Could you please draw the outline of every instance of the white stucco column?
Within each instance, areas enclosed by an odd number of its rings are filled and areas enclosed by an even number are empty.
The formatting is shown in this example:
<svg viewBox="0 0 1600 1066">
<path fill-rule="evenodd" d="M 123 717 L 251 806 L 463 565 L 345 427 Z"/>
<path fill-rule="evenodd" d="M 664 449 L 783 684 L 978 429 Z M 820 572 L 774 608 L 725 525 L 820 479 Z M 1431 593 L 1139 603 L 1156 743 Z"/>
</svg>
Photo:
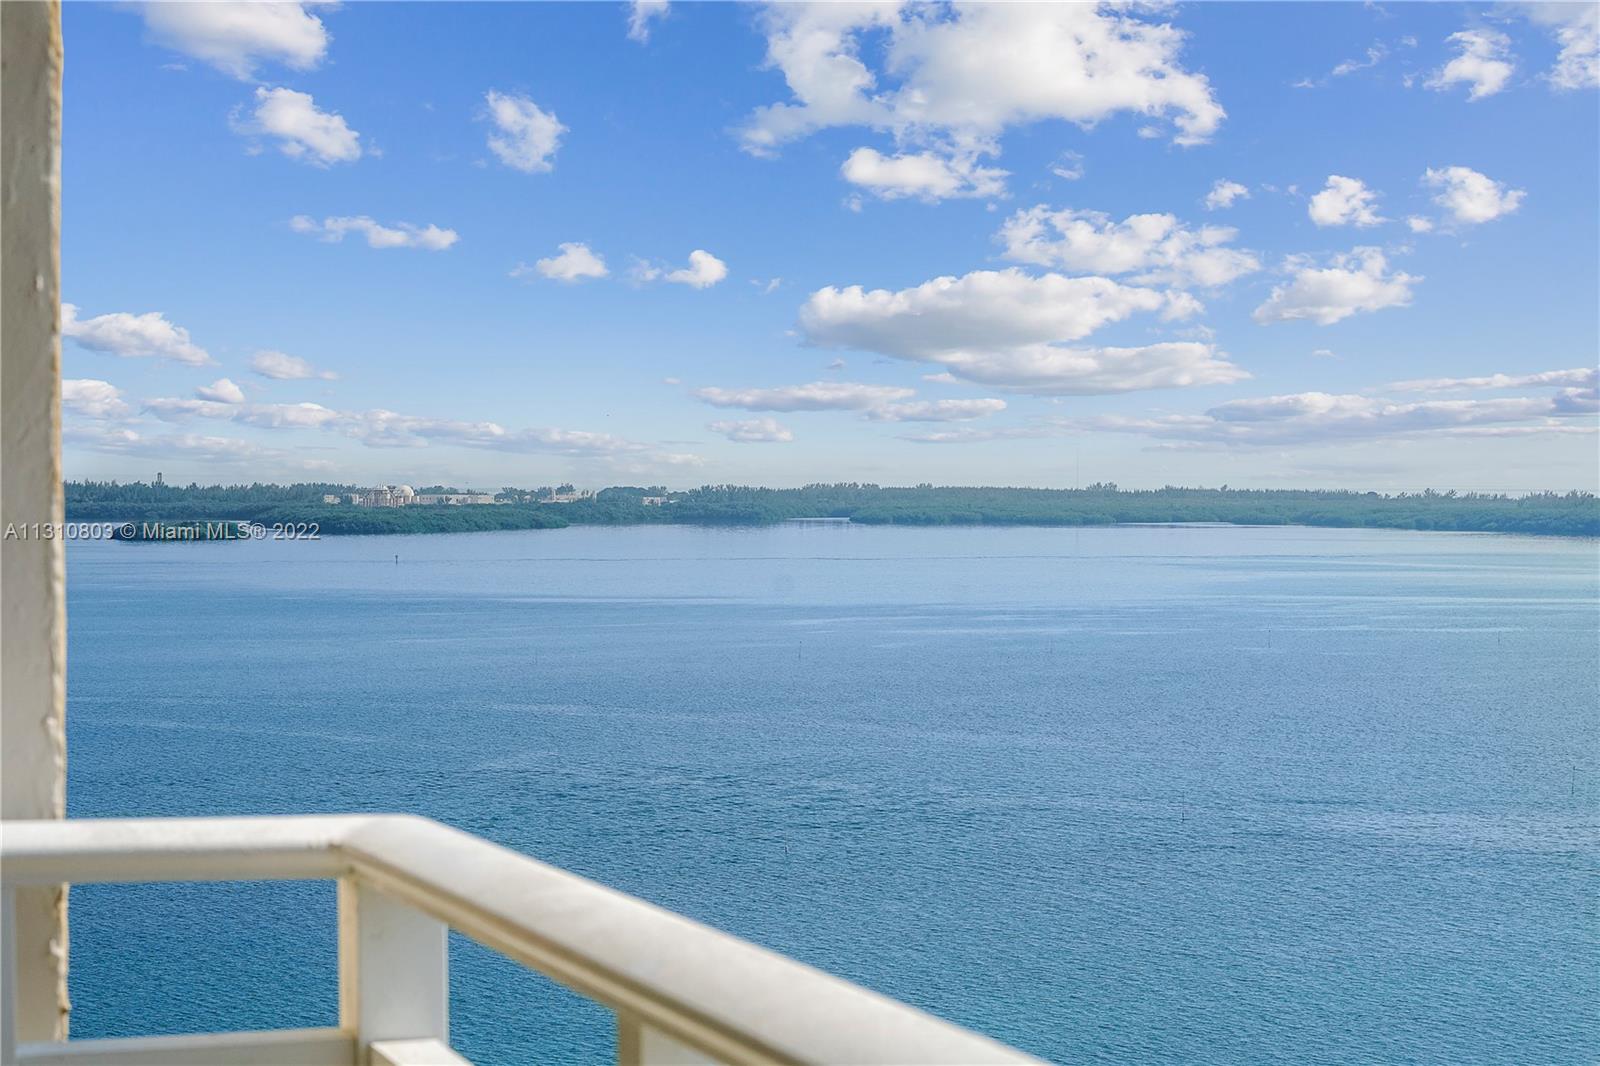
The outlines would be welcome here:
<svg viewBox="0 0 1600 1066">
<path fill-rule="evenodd" d="M 0 4 L 0 320 L 0 529 L 27 527 L 27 535 L 0 540 L 0 817 L 10 820 L 65 817 L 65 597 L 63 545 L 58 538 L 31 535 L 63 520 L 60 451 L 59 220 L 62 45 L 59 0 L 6 0 Z M 15 982 L 15 1019 L 6 1042 L 60 1039 L 66 1036 L 67 901 L 65 887 L 17 889 L 14 914 L 6 926 L 16 954 L 6 976 Z"/>
</svg>

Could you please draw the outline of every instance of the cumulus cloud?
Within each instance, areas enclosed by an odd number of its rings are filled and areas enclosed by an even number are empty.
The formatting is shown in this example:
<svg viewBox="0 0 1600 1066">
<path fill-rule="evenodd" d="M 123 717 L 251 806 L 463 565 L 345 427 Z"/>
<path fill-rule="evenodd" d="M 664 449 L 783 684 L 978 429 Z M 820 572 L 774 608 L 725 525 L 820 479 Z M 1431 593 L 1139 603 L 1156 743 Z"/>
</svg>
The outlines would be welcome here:
<svg viewBox="0 0 1600 1066">
<path fill-rule="evenodd" d="M 1573 2 L 1535 2 L 1516 4 L 1511 10 L 1548 29 L 1561 47 L 1555 66 L 1544 77 L 1559 91 L 1600 87 L 1600 7 L 1593 3 Z"/>
<path fill-rule="evenodd" d="M 129 413 L 129 407 L 121 398 L 121 390 L 106 381 L 95 379 L 63 379 L 61 383 L 61 404 L 66 411 L 92 419 L 114 419 L 123 417 Z"/>
<path fill-rule="evenodd" d="M 122 357 L 147 357 L 162 358 L 189 365 L 206 365 L 214 362 L 206 351 L 193 343 L 187 330 L 168 321 L 161 312 L 149 312 L 137 315 L 124 312 L 110 313 L 80 320 L 76 305 L 64 302 L 61 306 L 62 334 L 82 347 Z"/>
<path fill-rule="evenodd" d="M 553 170 L 553 158 L 567 129 L 553 113 L 544 111 L 526 96 L 489 90 L 485 95 L 488 117 L 494 128 L 488 139 L 488 147 L 503 164 L 525 173 L 543 173 Z"/>
<path fill-rule="evenodd" d="M 722 434 L 732 441 L 743 443 L 785 443 L 794 441 L 794 434 L 790 429 L 771 418 L 743 420 L 725 420 L 708 423 L 708 430 Z"/>
<path fill-rule="evenodd" d="M 249 81 L 261 62 L 277 62 L 299 71 L 316 67 L 326 54 L 330 37 L 322 21 L 308 11 L 309 4 L 286 2 L 269 3 L 214 0 L 203 3 L 145 3 L 138 7 L 150 35 L 156 42 L 202 61 L 234 77 Z"/>
<path fill-rule="evenodd" d="M 998 233 L 1007 259 L 1076 272 L 1134 275 L 1133 282 L 1215 288 L 1261 268 L 1258 260 L 1252 253 L 1224 247 L 1238 235 L 1233 228 L 1207 226 L 1192 230 L 1169 214 L 1135 214 L 1117 223 L 1101 212 L 1065 210 L 1055 211 L 1039 206 L 1013 214 Z"/>
<path fill-rule="evenodd" d="M 1434 221 L 1426 217 L 1420 216 L 1410 216 L 1405 220 L 1410 231 L 1415 234 L 1431 233 L 1435 227 Z"/>
<path fill-rule="evenodd" d="M 692 395 L 713 406 L 758 411 L 810 411 L 833 410 L 861 411 L 913 397 L 914 390 L 902 387 L 843 382 L 813 382 L 808 384 L 762 388 L 729 389 L 710 387 L 694 389 Z"/>
<path fill-rule="evenodd" d="M 1423 185 L 1442 190 L 1433 201 L 1446 210 L 1454 222 L 1465 225 L 1480 224 L 1515 212 L 1525 197 L 1525 191 L 1511 189 L 1463 165 L 1426 170 L 1423 179 Z"/>
<path fill-rule="evenodd" d="M 945 422 L 966 421 L 988 417 L 1006 409 L 1006 401 L 995 398 L 955 399 L 884 404 L 867 410 L 866 417 L 871 420 L 885 422 Z"/>
<path fill-rule="evenodd" d="M 1207 210 L 1227 209 L 1240 199 L 1249 199 L 1250 195 L 1248 188 L 1240 183 L 1224 179 L 1218 179 L 1204 199 L 1204 205 Z"/>
<path fill-rule="evenodd" d="M 1318 226 L 1354 225 L 1360 227 L 1374 226 L 1384 221 L 1376 212 L 1376 193 L 1358 179 L 1337 175 L 1330 175 L 1323 190 L 1312 196 L 1308 206 L 1308 216 Z"/>
<path fill-rule="evenodd" d="M 996 197 L 1004 195 L 1007 171 L 979 166 L 974 155 L 948 156 L 929 151 L 886 156 L 869 147 L 861 147 L 852 152 L 840 169 L 844 179 L 885 200 L 913 197 L 929 202 L 950 198 Z"/>
<path fill-rule="evenodd" d="M 1468 101 L 1475 101 L 1499 92 L 1503 89 L 1514 71 L 1514 58 L 1510 52 L 1510 40 L 1505 34 L 1487 28 L 1476 28 L 1453 33 L 1446 41 L 1457 48 L 1458 54 L 1430 76 L 1424 84 L 1429 89 L 1444 91 L 1462 83 L 1469 86 Z"/>
<path fill-rule="evenodd" d="M 1088 128 L 1121 112 L 1172 122 L 1174 141 L 1186 145 L 1206 142 L 1225 117 L 1205 77 L 1186 70 L 1179 61 L 1185 34 L 1154 17 L 1155 5 L 1035 4 L 962 4 L 936 7 L 888 4 L 770 4 L 762 12 L 769 68 L 782 72 L 792 98 L 757 109 L 738 132 L 744 148 L 755 155 L 772 156 L 783 144 L 830 127 L 861 126 L 890 133 L 900 153 L 892 157 L 855 157 L 854 174 L 878 174 L 881 188 L 913 186 L 921 199 L 941 199 L 932 190 L 949 187 L 965 190 L 952 195 L 993 195 L 975 190 L 997 186 L 1005 173 L 976 165 L 980 156 L 998 156 L 1001 134 L 1012 126 L 1058 118 Z M 863 58 L 864 39 L 881 34 L 886 38 L 881 65 Z M 946 161 L 942 170 L 925 157 L 931 152 Z"/>
<path fill-rule="evenodd" d="M 1410 305 L 1412 286 L 1424 279 L 1401 272 L 1390 272 L 1386 257 L 1380 248 L 1359 246 L 1350 252 L 1334 256 L 1326 267 L 1319 267 L 1305 255 L 1286 258 L 1284 268 L 1292 277 L 1287 284 L 1274 287 L 1268 299 L 1254 311 L 1254 319 L 1261 324 L 1298 320 L 1309 320 L 1321 325 L 1330 325 L 1357 313 Z"/>
<path fill-rule="evenodd" d="M 318 378 L 332 381 L 338 376 L 330 371 L 319 370 L 306 360 L 276 350 L 262 350 L 254 354 L 250 361 L 250 367 L 255 373 L 276 380 L 294 380 Z"/>
<path fill-rule="evenodd" d="M 922 358 L 934 353 L 971 346 L 1012 347 L 1025 344 L 1075 340 L 1138 312 L 1159 312 L 1169 307 L 1170 297 L 1153 289 L 1123 285 L 1103 277 L 1030 276 L 1012 267 L 1003 271 L 976 271 L 959 278 L 944 276 L 901 291 L 867 290 L 861 286 L 827 287 L 814 291 L 800 311 L 800 323 L 809 341 L 820 346 L 863 349 L 903 358 Z"/>
<path fill-rule="evenodd" d="M 669 9 L 668 0 L 633 0 L 629 14 L 628 38 L 640 43 L 648 43 L 652 23 L 665 17 Z"/>
<path fill-rule="evenodd" d="M 243 391 L 239 386 L 227 377 L 217 379 L 213 384 L 196 387 L 195 396 L 202 400 L 234 404 L 242 403 L 246 400 Z"/>
<path fill-rule="evenodd" d="M 653 264 L 644 260 L 636 260 L 629 274 L 637 282 L 646 283 L 658 280 L 685 285 L 698 289 L 708 288 L 725 279 L 728 272 L 726 264 L 711 253 L 698 249 L 690 253 L 687 266 L 675 270 Z"/>
<path fill-rule="evenodd" d="M 956 377 L 994 387 L 1043 394 L 1087 394 L 1230 382 L 1248 376 L 1207 343 L 1167 343 L 1128 348 L 1066 346 L 1106 325 L 1140 313 L 1189 314 L 1197 305 L 1185 294 L 1124 285 L 1103 277 L 1029 276 L 1014 268 L 1004 271 L 978 271 L 960 278 L 943 277 L 900 291 L 829 287 L 814 292 L 800 311 L 800 324 L 809 343 L 823 347 L 850 348 L 941 366 Z"/>
<path fill-rule="evenodd" d="M 339 114 L 320 110 L 310 94 L 279 88 L 258 87 L 255 91 L 256 106 L 247 119 L 235 113 L 232 122 L 235 130 L 243 135 L 275 138 L 281 151 L 290 158 L 316 166 L 327 167 L 336 163 L 356 161 L 362 154 L 360 137 Z"/>
<path fill-rule="evenodd" d="M 369 216 L 331 217 L 319 221 L 301 214 L 291 219 L 289 225 L 293 232 L 317 236 L 324 242 L 340 243 L 348 233 L 355 233 L 364 236 L 369 247 L 376 249 L 409 248 L 437 251 L 448 249 L 460 239 L 456 231 L 431 224 L 420 226 L 402 221 L 391 226 L 381 225 Z"/>
<path fill-rule="evenodd" d="M 906 140 L 933 140 L 972 147 L 991 144 L 1008 125 L 1058 118 L 1088 127 L 1121 112 L 1173 120 L 1179 144 L 1200 143 L 1211 137 L 1225 115 L 1204 76 L 1185 71 L 1178 58 L 1185 36 L 1169 24 L 1144 18 L 1149 9 L 1073 4 L 1027 5 L 973 4 L 938 12 L 909 5 L 771 4 L 764 11 L 768 66 L 782 72 L 794 99 L 758 109 L 741 132 L 746 149 L 759 154 L 814 131 L 835 126 L 862 125 L 887 130 Z M 877 74 L 861 58 L 861 37 L 869 31 L 887 31 L 887 54 L 881 73 L 899 84 L 880 87 Z"/>
<path fill-rule="evenodd" d="M 537 260 L 532 268 L 520 264 L 512 272 L 512 277 L 522 277 L 529 273 L 536 273 L 543 277 L 569 283 L 608 276 L 609 272 L 602 257 L 596 254 L 584 243 L 568 242 L 559 244 L 557 255 Z"/>
</svg>

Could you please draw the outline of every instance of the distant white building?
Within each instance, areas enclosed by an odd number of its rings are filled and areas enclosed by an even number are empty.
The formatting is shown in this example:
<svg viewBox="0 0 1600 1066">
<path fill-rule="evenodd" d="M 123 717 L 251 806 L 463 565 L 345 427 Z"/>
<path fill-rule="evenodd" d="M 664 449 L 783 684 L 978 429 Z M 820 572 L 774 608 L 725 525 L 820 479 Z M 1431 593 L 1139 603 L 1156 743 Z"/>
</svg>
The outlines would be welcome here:
<svg viewBox="0 0 1600 1066">
<path fill-rule="evenodd" d="M 389 486 L 380 485 L 349 497 L 351 503 L 357 506 L 376 507 L 401 507 L 415 503 L 417 495 L 412 487 L 408 485 Z"/>
<path fill-rule="evenodd" d="M 539 502 L 549 504 L 567 504 L 577 502 L 589 498 L 593 493 L 582 491 L 575 491 L 568 493 L 554 493 L 550 496 L 540 500 Z"/>
<path fill-rule="evenodd" d="M 340 495 L 334 494 L 324 494 L 323 499 L 323 503 L 329 505 L 337 505 L 341 503 L 343 499 Z"/>
<path fill-rule="evenodd" d="M 447 505 L 452 506 L 475 505 L 493 505 L 496 501 L 494 495 L 483 493 L 472 493 L 425 494 L 416 495 L 413 502 L 419 505 Z"/>
<path fill-rule="evenodd" d="M 648 507 L 651 506 L 658 507 L 666 505 L 669 501 L 667 496 L 645 496 L 641 498 L 641 504 Z"/>
</svg>

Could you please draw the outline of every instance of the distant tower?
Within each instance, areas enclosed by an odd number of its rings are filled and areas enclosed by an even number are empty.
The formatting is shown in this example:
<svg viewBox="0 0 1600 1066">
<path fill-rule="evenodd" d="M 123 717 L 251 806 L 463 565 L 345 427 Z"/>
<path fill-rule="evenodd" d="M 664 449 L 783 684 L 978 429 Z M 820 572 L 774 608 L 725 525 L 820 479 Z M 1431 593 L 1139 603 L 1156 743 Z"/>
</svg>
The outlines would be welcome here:
<svg viewBox="0 0 1600 1066">
<path fill-rule="evenodd" d="M 158 486 L 164 485 L 163 476 L 162 472 L 157 471 L 155 475 L 154 484 Z"/>
</svg>

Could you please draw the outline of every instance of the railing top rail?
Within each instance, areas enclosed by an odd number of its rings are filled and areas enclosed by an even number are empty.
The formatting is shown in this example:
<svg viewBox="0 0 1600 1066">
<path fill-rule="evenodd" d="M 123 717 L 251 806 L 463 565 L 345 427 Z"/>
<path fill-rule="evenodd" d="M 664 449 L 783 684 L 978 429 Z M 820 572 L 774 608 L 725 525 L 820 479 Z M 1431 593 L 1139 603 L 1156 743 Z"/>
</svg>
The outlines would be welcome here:
<svg viewBox="0 0 1600 1066">
<path fill-rule="evenodd" d="M 66 881 L 85 882 L 318 878 L 351 876 L 432 915 L 477 941 L 725 1062 L 978 1064 L 1036 1062 L 1019 1051 L 717 930 L 431 820 L 398 815 L 5 822 L 0 825 L 0 876 L 8 886 Z"/>
</svg>

